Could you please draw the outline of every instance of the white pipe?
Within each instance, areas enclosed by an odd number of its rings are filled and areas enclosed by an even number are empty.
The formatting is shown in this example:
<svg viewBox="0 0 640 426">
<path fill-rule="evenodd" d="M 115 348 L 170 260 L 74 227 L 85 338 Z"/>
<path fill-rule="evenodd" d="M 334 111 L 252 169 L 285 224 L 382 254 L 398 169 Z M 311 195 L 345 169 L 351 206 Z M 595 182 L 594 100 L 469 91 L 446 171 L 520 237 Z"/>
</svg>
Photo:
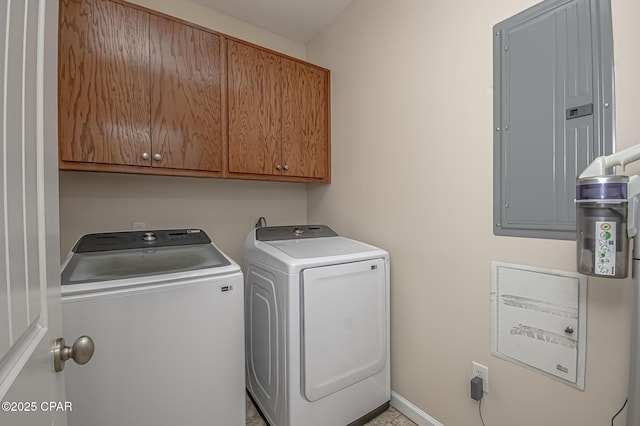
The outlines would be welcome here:
<svg viewBox="0 0 640 426">
<path fill-rule="evenodd" d="M 624 167 L 625 165 L 635 161 L 640 160 L 640 144 L 635 145 L 607 156 L 601 156 L 597 158 L 580 174 L 579 178 L 598 176 L 603 176 L 607 174 L 606 171 L 615 166 L 620 166 Z"/>
<path fill-rule="evenodd" d="M 632 306 L 630 354 L 628 400 L 627 407 L 628 411 L 627 416 L 627 426 L 640 426 L 640 260 L 636 259 L 640 244 L 636 243 L 633 264 L 632 297 Z M 635 239 L 640 241 L 640 237 Z"/>
</svg>

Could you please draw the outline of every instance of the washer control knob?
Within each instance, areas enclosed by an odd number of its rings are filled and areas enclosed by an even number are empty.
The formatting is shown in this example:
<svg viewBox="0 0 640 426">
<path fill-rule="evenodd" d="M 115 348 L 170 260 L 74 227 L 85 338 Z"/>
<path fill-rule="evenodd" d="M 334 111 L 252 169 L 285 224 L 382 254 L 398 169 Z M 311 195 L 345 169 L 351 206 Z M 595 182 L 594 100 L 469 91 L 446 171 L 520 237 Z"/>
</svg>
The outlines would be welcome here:
<svg viewBox="0 0 640 426">
<path fill-rule="evenodd" d="M 295 227 L 297 228 L 294 228 L 294 234 L 297 236 L 299 236 L 303 234 L 304 232 L 305 231 L 301 228 L 299 227 Z"/>
<path fill-rule="evenodd" d="M 144 241 L 151 242 L 156 240 L 156 234 L 153 232 L 145 232 L 142 238 Z"/>
</svg>

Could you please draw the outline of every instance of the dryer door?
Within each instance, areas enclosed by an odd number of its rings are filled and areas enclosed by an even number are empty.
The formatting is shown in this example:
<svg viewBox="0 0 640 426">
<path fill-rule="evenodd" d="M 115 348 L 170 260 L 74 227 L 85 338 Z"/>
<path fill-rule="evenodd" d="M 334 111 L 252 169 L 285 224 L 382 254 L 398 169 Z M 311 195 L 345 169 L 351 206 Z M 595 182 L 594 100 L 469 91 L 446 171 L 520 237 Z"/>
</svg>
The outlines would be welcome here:
<svg viewBox="0 0 640 426">
<path fill-rule="evenodd" d="M 387 300 L 385 263 L 383 258 L 365 261 L 306 269 L 302 273 L 302 311 L 301 315 L 303 376 L 304 395 L 308 401 L 315 401 L 364 379 L 381 371 L 386 364 L 387 342 Z"/>
</svg>

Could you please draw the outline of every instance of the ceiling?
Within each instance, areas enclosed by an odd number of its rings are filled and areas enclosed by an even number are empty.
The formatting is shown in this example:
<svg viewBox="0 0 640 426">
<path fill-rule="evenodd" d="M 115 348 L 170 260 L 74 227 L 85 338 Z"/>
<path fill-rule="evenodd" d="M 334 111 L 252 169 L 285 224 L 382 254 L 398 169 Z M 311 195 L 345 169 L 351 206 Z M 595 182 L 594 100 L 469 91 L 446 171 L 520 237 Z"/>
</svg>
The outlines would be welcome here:
<svg viewBox="0 0 640 426">
<path fill-rule="evenodd" d="M 256 26 L 294 41 L 305 44 L 332 21 L 353 0 L 194 0 L 195 2 L 206 6 L 232 17 Z"/>
</svg>

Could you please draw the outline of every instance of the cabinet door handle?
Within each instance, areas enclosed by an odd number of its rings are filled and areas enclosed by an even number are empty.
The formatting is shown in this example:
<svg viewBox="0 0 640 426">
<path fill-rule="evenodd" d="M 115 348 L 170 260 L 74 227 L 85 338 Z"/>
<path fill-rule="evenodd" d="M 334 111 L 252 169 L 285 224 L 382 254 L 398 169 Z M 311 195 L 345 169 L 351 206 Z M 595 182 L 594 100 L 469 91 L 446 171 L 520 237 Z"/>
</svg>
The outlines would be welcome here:
<svg viewBox="0 0 640 426">
<path fill-rule="evenodd" d="M 153 155 L 153 159 L 156 161 L 160 161 L 162 158 L 162 156 L 158 153 L 157 153 Z"/>
<path fill-rule="evenodd" d="M 285 165 L 284 168 L 285 171 L 289 170 L 289 166 L 287 165 Z"/>
<path fill-rule="evenodd" d="M 279 164 L 277 164 L 276 167 L 277 170 L 281 170 L 282 168 L 283 167 Z"/>
<path fill-rule="evenodd" d="M 142 159 L 144 160 L 148 160 L 150 158 L 149 153 L 145 152 L 142 155 Z"/>
</svg>

